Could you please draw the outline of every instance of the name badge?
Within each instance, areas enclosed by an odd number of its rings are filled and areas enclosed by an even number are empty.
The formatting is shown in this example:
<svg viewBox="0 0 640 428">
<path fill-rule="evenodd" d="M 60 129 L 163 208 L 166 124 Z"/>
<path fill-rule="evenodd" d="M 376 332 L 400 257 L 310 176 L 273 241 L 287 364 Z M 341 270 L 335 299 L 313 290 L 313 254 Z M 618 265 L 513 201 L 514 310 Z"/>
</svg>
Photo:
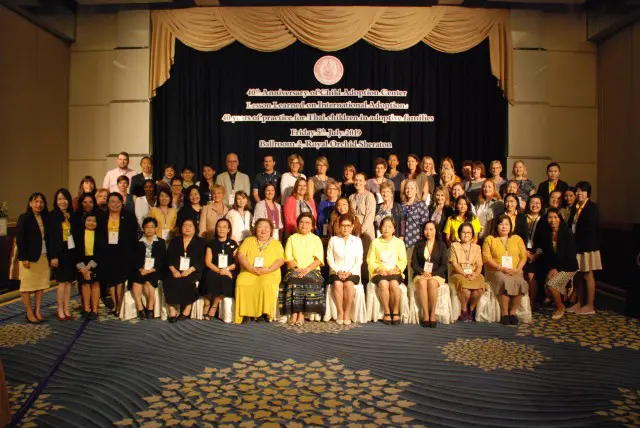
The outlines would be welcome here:
<svg viewBox="0 0 640 428">
<path fill-rule="evenodd" d="M 218 262 L 217 264 L 218 268 L 222 269 L 228 267 L 228 255 L 226 254 L 219 254 L 218 257 Z"/>
<path fill-rule="evenodd" d="M 68 249 L 70 250 L 75 248 L 75 243 L 72 235 L 70 233 L 67 240 Z"/>
<path fill-rule="evenodd" d="M 326 223 L 325 222 L 322 226 L 322 234 L 323 236 L 327 236 L 328 234 L 328 224 Z"/>
<path fill-rule="evenodd" d="M 532 249 L 533 247 L 533 242 L 530 238 L 527 242 L 527 247 L 528 249 Z"/>
<path fill-rule="evenodd" d="M 463 267 L 463 272 L 465 275 L 469 275 L 473 273 L 473 269 L 470 267 L 465 267 L 464 269 Z"/>
<path fill-rule="evenodd" d="M 572 230 L 572 232 L 575 236 L 576 230 L 576 223 L 573 223 L 571 228 Z"/>
<path fill-rule="evenodd" d="M 433 270 L 434 263 L 430 262 L 425 262 L 424 265 L 424 272 L 427 273 L 431 274 Z"/>
<path fill-rule="evenodd" d="M 155 259 L 150 257 L 146 257 L 145 259 L 144 268 L 145 270 L 149 270 L 154 268 L 155 264 Z"/>
<path fill-rule="evenodd" d="M 235 202 L 235 193 L 233 192 L 228 195 L 228 205 L 233 205 Z"/>
<path fill-rule="evenodd" d="M 115 231 L 110 231 L 109 233 L 108 240 L 108 244 L 111 245 L 117 245 L 118 243 L 118 239 L 119 233 Z"/>
<path fill-rule="evenodd" d="M 375 193 L 376 199 L 377 204 L 382 204 L 383 202 L 383 201 L 382 197 L 380 193 Z"/>
<path fill-rule="evenodd" d="M 513 268 L 513 261 L 512 256 L 502 256 L 501 265 L 503 268 L 507 268 L 509 269 Z"/>
<path fill-rule="evenodd" d="M 253 265 L 255 268 L 259 268 L 264 267 L 264 257 L 258 256 L 259 257 L 255 257 Z"/>
<path fill-rule="evenodd" d="M 169 235 L 170 231 L 170 229 L 162 229 L 161 232 L 161 236 L 163 240 L 168 240 Z"/>
<path fill-rule="evenodd" d="M 180 261 L 179 268 L 180 271 L 185 271 L 190 268 L 190 258 L 188 257 L 180 257 Z"/>
<path fill-rule="evenodd" d="M 393 253 L 390 251 L 386 251 L 384 250 L 380 252 L 380 257 L 383 264 L 394 264 L 395 261 L 393 257 Z"/>
</svg>

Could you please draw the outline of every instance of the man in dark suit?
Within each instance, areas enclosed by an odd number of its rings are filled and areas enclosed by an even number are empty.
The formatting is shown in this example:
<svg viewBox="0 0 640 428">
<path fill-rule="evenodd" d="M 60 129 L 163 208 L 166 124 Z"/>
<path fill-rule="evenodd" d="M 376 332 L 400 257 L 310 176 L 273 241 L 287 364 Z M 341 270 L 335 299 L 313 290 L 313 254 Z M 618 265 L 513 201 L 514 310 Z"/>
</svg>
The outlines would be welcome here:
<svg viewBox="0 0 640 428">
<path fill-rule="evenodd" d="M 140 197 L 144 195 L 143 185 L 145 180 L 149 179 L 153 179 L 152 173 L 153 171 L 153 165 L 151 157 L 145 155 L 141 160 L 140 164 L 142 172 L 132 177 L 131 182 L 130 189 L 130 193 L 138 197 Z"/>
<path fill-rule="evenodd" d="M 551 192 L 556 191 L 564 192 L 569 187 L 567 183 L 559 179 L 560 175 L 560 166 L 557 162 L 553 162 L 547 165 L 547 172 L 548 180 L 543 182 L 539 185 L 537 193 L 541 196 L 543 203 L 543 207 L 548 207 L 549 203 L 549 196 Z"/>
</svg>

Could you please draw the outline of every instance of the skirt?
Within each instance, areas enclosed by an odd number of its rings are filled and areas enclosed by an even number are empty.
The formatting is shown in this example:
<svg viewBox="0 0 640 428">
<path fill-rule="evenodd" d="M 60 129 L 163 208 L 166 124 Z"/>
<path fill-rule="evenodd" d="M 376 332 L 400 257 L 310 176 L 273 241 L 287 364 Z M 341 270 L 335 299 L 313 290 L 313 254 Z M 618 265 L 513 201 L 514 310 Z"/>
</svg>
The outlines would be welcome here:
<svg viewBox="0 0 640 428">
<path fill-rule="evenodd" d="M 547 279 L 545 286 L 558 291 L 562 296 L 566 295 L 567 289 L 567 285 L 573 278 L 577 272 L 569 272 L 561 271 L 552 279 Z"/>
<path fill-rule="evenodd" d="M 42 254 L 37 262 L 30 262 L 30 268 L 26 269 L 20 261 L 20 292 L 30 292 L 48 289 L 50 285 L 50 276 L 51 274 L 49 262 L 46 254 Z"/>
<path fill-rule="evenodd" d="M 68 283 L 72 282 L 76 280 L 76 276 L 77 268 L 76 268 L 69 250 L 62 250 L 58 257 L 58 267 L 54 271 L 54 277 L 58 283 Z"/>
<path fill-rule="evenodd" d="M 582 253 L 577 254 L 577 259 L 580 272 L 586 272 L 603 269 L 601 261 L 600 250 L 595 251 Z"/>
<path fill-rule="evenodd" d="M 354 285 L 359 284 L 360 282 L 360 276 L 358 275 L 350 275 L 345 281 L 341 280 L 337 274 L 331 274 L 329 277 L 329 283 L 333 284 L 334 282 L 339 281 L 343 282 L 350 281 L 354 283 Z"/>
<path fill-rule="evenodd" d="M 130 290 L 133 283 L 135 283 L 144 285 L 147 282 L 149 282 L 153 288 L 157 288 L 159 282 L 161 278 L 161 273 L 157 271 L 150 273 L 146 275 L 141 275 L 140 270 L 135 270 L 131 275 L 128 283 L 128 287 Z"/>
<path fill-rule="evenodd" d="M 225 275 L 221 275 L 212 271 L 207 270 L 203 281 L 198 289 L 200 296 L 214 296 L 235 297 L 235 285 L 236 277 L 230 278 Z"/>
<path fill-rule="evenodd" d="M 432 276 L 432 277 L 428 279 L 432 279 L 436 280 L 439 286 L 441 286 L 445 283 L 445 279 L 439 276 Z M 417 285 L 422 277 L 422 275 L 416 275 L 415 277 L 414 275 L 413 282 L 416 286 Z"/>
<path fill-rule="evenodd" d="M 522 274 L 514 276 L 508 275 L 499 271 L 487 271 L 486 275 L 489 283 L 495 286 L 495 290 L 497 295 L 505 294 L 510 296 L 514 296 L 526 294 L 528 291 L 528 284 Z"/>
<path fill-rule="evenodd" d="M 403 278 L 401 274 L 394 274 L 392 275 L 376 275 L 371 278 L 371 282 L 377 285 L 381 280 L 391 281 L 395 280 L 396 281 L 400 284 L 404 282 Z"/>
<path fill-rule="evenodd" d="M 478 275 L 474 280 L 469 280 L 462 275 L 458 274 L 452 274 L 450 278 L 450 282 L 458 291 L 462 289 L 476 290 L 480 289 L 485 290 L 485 279 L 482 275 Z"/>
<path fill-rule="evenodd" d="M 324 281 L 320 271 L 316 269 L 310 272 L 302 278 L 299 278 L 293 274 L 294 270 L 289 270 L 285 275 L 284 281 L 286 286 L 283 308 L 283 313 L 286 315 L 302 312 L 313 313 L 324 313 L 325 295 L 324 297 L 323 286 Z"/>
<path fill-rule="evenodd" d="M 114 286 L 119 284 L 123 284 L 127 279 L 129 273 L 129 266 L 128 261 L 124 258 L 112 254 L 108 257 L 104 257 L 102 265 L 100 266 L 100 280 L 108 287 Z"/>
<path fill-rule="evenodd" d="M 183 278 L 175 278 L 171 275 L 166 276 L 163 281 L 163 289 L 166 303 L 173 305 L 187 305 L 191 304 L 198 299 L 196 282 L 200 279 L 200 275 L 196 271 L 188 276 Z"/>
</svg>

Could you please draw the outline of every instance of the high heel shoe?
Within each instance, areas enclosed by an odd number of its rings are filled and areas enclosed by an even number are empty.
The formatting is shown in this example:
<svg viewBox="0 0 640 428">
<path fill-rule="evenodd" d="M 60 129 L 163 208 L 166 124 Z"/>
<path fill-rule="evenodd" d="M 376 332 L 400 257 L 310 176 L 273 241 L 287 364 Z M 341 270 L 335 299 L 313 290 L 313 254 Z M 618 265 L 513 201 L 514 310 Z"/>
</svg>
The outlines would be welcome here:
<svg viewBox="0 0 640 428">
<path fill-rule="evenodd" d="M 392 323 L 392 319 L 386 320 L 384 318 L 387 317 L 393 318 L 392 317 L 393 314 L 385 314 L 383 315 L 383 321 L 382 319 L 383 324 L 388 325 L 389 325 Z"/>
<path fill-rule="evenodd" d="M 59 321 L 66 321 L 66 317 L 64 316 L 60 317 L 56 312 L 56 319 Z"/>
<path fill-rule="evenodd" d="M 41 321 L 36 318 L 36 321 L 33 321 L 29 319 L 28 315 L 25 314 L 25 319 L 31 324 L 32 324 L 36 325 L 41 323 Z"/>
</svg>

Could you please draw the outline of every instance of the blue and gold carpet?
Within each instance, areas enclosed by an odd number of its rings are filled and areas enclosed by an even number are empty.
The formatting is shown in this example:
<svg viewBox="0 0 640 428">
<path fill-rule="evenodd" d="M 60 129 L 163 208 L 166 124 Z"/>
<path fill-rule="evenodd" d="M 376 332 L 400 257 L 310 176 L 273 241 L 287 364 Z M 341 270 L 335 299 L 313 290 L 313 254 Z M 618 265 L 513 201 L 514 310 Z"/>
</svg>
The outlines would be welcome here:
<svg viewBox="0 0 640 428">
<path fill-rule="evenodd" d="M 163 427 L 343 426 L 356 427 L 397 426 L 461 427 L 472 426 L 534 427 L 640 426 L 640 322 L 605 311 L 589 318 L 569 314 L 557 323 L 547 315 L 535 314 L 533 324 L 511 327 L 494 324 L 459 323 L 427 330 L 414 325 L 388 326 L 377 324 L 338 326 L 333 323 L 308 323 L 301 327 L 271 324 L 227 325 L 217 321 L 184 321 L 173 325 L 163 321 L 123 322 L 104 315 L 96 322 L 54 320 L 55 293 L 46 293 L 44 316 L 52 321 L 38 326 L 27 325 L 19 302 L 0 308 L 0 356 L 5 368 L 14 418 L 19 426 L 66 427 Z"/>
</svg>

